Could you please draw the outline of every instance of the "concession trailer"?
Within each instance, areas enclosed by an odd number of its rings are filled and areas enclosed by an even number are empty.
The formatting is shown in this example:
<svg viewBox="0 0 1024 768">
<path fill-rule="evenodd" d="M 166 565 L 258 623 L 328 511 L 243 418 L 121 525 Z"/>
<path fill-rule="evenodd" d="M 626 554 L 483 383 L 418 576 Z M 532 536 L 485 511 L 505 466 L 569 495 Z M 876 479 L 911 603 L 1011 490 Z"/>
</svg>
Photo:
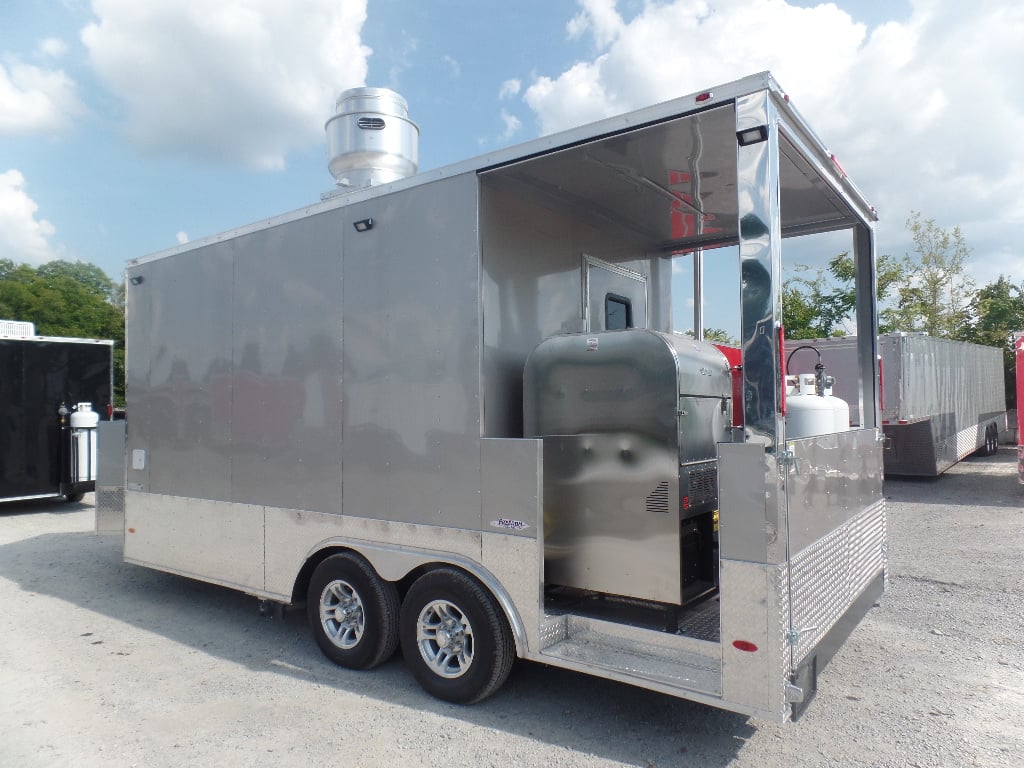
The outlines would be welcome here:
<svg viewBox="0 0 1024 768">
<path fill-rule="evenodd" d="M 765 718 L 789 720 L 812 700 L 823 666 L 882 593 L 886 572 L 886 535 L 877 375 L 873 210 L 767 72 L 441 169 L 416 174 L 418 131 L 401 96 L 381 88 L 344 91 L 327 126 L 330 165 L 338 187 L 307 208 L 130 262 L 127 267 L 127 420 L 123 531 L 125 561 L 235 588 L 271 603 L 305 606 L 317 643 L 331 660 L 351 668 L 373 668 L 400 648 L 414 676 L 432 694 L 453 702 L 476 702 L 499 688 L 518 657 Z M 780 291 L 781 257 L 790 237 L 843 232 L 856 259 L 858 345 L 850 392 L 861 416 L 855 429 L 788 435 Z M 676 259 L 731 259 L 736 279 L 711 289 L 695 283 L 694 307 L 733 298 L 742 339 L 725 349 L 672 331 L 672 271 Z"/>
<path fill-rule="evenodd" d="M 36 335 L 34 323 L 0 319 L 0 503 L 44 499 L 79 500 L 95 487 L 97 459 L 97 426 L 101 418 L 110 419 L 113 401 L 113 341 L 42 336 Z"/>
<path fill-rule="evenodd" d="M 933 337 L 922 333 L 897 332 L 879 335 L 882 430 L 886 438 L 883 453 L 885 474 L 915 476 L 937 476 L 972 453 L 992 454 L 998 449 L 999 425 L 1006 425 L 1006 406 L 1002 349 L 966 342 Z M 800 342 L 803 348 L 792 351 L 791 364 L 811 370 L 820 362 L 836 382 L 834 388 L 836 396 L 856 402 L 849 376 L 857 367 L 857 342 L 855 338 L 841 337 Z M 851 408 L 851 422 L 860 424 L 856 408 Z"/>
</svg>

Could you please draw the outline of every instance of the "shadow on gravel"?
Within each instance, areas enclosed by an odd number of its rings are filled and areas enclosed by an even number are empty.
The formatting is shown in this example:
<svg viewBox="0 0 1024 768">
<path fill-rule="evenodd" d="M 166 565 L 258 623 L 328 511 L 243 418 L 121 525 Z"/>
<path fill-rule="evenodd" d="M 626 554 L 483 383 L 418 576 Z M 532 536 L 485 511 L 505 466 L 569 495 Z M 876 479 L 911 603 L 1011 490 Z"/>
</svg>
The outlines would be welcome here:
<svg viewBox="0 0 1024 768">
<path fill-rule="evenodd" d="M 83 501 L 69 502 L 61 502 L 53 498 L 12 502 L 0 501 L 0 518 L 10 515 L 15 515 L 31 513 L 44 513 L 52 515 L 60 515 L 78 512 L 87 508 L 92 508 L 93 505 Z"/>
<path fill-rule="evenodd" d="M 316 684 L 437 715 L 450 720 L 497 729 L 603 759 L 641 766 L 682 765 L 727 766 L 757 729 L 748 718 L 642 689 L 530 663 L 518 661 L 506 685 L 493 697 L 480 704 L 466 707 L 447 704 L 425 694 L 402 664 L 400 654 L 373 671 L 357 672 L 334 666 L 321 656 L 307 628 L 304 610 L 286 611 L 282 619 L 261 618 L 254 598 L 229 589 L 123 563 L 120 538 L 82 533 L 51 533 L 0 546 L 0 576 L 19 585 L 24 590 L 57 598 L 85 610 L 73 620 L 55 623 L 52 631 L 71 634 L 94 651 L 129 657 L 132 649 L 106 620 L 89 621 L 89 612 L 138 627 L 171 641 L 260 672 L 272 672 Z"/>
<path fill-rule="evenodd" d="M 924 504 L 934 504 L 946 506 L 964 504 L 1019 509 L 1024 503 L 1024 486 L 1018 482 L 1016 447 L 1001 446 L 996 454 L 987 457 L 972 455 L 958 463 L 938 477 L 917 477 L 889 476 L 885 477 L 884 492 L 887 499 Z"/>
</svg>

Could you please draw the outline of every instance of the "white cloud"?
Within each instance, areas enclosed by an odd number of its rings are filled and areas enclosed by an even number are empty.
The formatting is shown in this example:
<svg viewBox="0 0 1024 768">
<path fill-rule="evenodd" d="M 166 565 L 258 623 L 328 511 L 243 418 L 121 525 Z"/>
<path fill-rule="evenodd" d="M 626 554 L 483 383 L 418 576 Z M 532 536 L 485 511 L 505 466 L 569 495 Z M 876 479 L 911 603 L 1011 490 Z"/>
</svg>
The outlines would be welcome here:
<svg viewBox="0 0 1024 768">
<path fill-rule="evenodd" d="M 38 265 L 59 257 L 61 251 L 50 242 L 56 228 L 49 222 L 36 217 L 38 206 L 25 190 L 25 178 L 20 171 L 12 169 L 0 174 L 0 258 L 7 258 L 17 263 L 22 262 Z"/>
<path fill-rule="evenodd" d="M 511 98 L 519 94 L 522 86 L 521 80 L 515 79 L 510 79 L 503 82 L 499 90 L 499 99 L 503 100 Z"/>
<path fill-rule="evenodd" d="M 95 19 L 80 33 L 99 78 L 123 101 L 127 137 L 144 149 L 269 169 L 282 168 L 289 150 L 322 140 L 323 128 L 339 91 L 364 83 L 370 50 L 361 43 L 361 30 L 366 17 L 366 0 L 225 0 L 215 3 L 199 0 L 93 0 Z"/>
<path fill-rule="evenodd" d="M 617 37 L 624 27 L 623 19 L 616 10 L 616 0 L 578 0 L 583 9 L 567 24 L 567 33 L 570 39 L 577 39 L 583 36 L 588 31 L 592 32 L 597 46 L 604 48 Z"/>
<path fill-rule="evenodd" d="M 184 230 L 176 232 L 176 242 L 179 244 L 184 244 L 188 243 L 190 239 L 188 234 Z"/>
<path fill-rule="evenodd" d="M 580 11 L 567 27 L 570 36 L 591 35 L 596 48 L 593 58 L 575 63 L 560 74 L 534 77 L 523 98 L 536 113 L 544 134 L 679 96 L 768 69 L 788 91 L 795 105 L 825 140 L 884 218 L 879 227 L 879 252 L 900 255 L 909 247 L 904 222 L 912 209 L 948 228 L 959 224 L 975 254 L 974 271 L 1011 270 L 1024 275 L 1024 254 L 1008 245 L 1024 227 L 1024 153 L 1017 149 L 1024 120 L 1024 94 L 1017 81 L 1024 70 L 1024 5 L 990 0 L 978 0 L 966 14 L 962 3 L 951 0 L 911 0 L 910 16 L 869 29 L 831 2 L 806 9 L 781 0 L 675 0 L 644 3 L 634 17 L 624 20 L 613 0 L 580 0 Z M 980 41 L 974 55 L 964 55 L 965 41 Z"/>
<path fill-rule="evenodd" d="M 505 127 L 502 137 L 503 140 L 511 139 L 514 135 L 518 133 L 522 127 L 521 122 L 517 117 L 506 110 L 502 108 L 501 113 L 501 118 Z"/>
<path fill-rule="evenodd" d="M 6 65 L 0 62 L 0 135 L 22 135 L 42 133 L 58 133 L 67 129 L 73 118 L 82 113 L 83 109 L 77 95 L 75 83 L 61 70 L 46 69 L 25 64 L 11 57 Z"/>
<path fill-rule="evenodd" d="M 37 53 L 41 56 L 49 58 L 59 58 L 65 55 L 68 49 L 66 44 L 61 38 L 47 38 L 39 42 L 37 49 Z"/>
<path fill-rule="evenodd" d="M 461 75 L 461 66 L 457 60 L 448 55 L 442 56 L 442 61 L 449 70 L 453 76 L 457 77 Z"/>
</svg>

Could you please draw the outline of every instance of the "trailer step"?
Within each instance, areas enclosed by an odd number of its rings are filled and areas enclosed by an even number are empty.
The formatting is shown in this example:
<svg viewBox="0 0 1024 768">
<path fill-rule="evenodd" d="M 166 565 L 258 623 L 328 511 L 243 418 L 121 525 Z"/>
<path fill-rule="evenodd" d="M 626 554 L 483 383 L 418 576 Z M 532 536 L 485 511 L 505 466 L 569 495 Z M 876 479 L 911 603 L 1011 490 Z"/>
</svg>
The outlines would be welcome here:
<svg viewBox="0 0 1024 768">
<path fill-rule="evenodd" d="M 543 649 L 540 655 L 557 666 L 613 672 L 616 679 L 638 680 L 721 696 L 721 651 L 718 643 L 613 623 L 587 617 L 562 616 L 565 638 Z M 566 663 L 558 664 L 555 659 Z"/>
</svg>

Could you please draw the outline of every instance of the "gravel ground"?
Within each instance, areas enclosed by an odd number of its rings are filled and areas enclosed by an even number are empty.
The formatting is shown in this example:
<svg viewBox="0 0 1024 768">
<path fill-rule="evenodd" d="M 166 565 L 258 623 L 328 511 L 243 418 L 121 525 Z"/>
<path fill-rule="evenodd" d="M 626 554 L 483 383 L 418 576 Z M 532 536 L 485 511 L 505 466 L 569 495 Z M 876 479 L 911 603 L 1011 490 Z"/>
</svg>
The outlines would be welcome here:
<svg viewBox="0 0 1024 768">
<path fill-rule="evenodd" d="M 1002 446 L 997 457 L 966 460 L 938 480 L 888 480 L 891 578 L 888 591 L 819 679 L 820 692 L 804 718 L 791 725 L 767 723 L 610 682 L 519 661 L 501 692 L 473 708 L 444 704 L 422 692 L 397 657 L 371 673 L 334 668 L 320 655 L 299 611 L 276 620 L 259 616 L 254 599 L 235 592 L 121 563 L 118 537 L 93 535 L 92 495 L 81 504 L 0 506 L 0 723 L 0 766 L 304 766 L 329 763 L 340 766 L 758 766 L 1020 766 L 1024 760 L 1024 641 L 1024 486 L 1017 485 L 1013 449 Z"/>
</svg>

